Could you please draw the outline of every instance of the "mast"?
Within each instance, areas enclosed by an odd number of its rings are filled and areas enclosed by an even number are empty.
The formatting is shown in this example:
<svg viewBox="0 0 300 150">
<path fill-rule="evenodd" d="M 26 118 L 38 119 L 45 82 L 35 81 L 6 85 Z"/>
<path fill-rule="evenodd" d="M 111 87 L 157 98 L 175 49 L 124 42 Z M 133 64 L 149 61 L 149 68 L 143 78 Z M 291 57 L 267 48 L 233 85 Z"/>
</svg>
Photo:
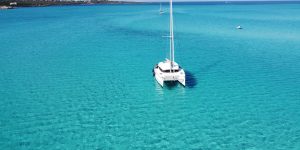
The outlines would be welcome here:
<svg viewBox="0 0 300 150">
<path fill-rule="evenodd" d="M 173 71 L 173 67 L 175 59 L 174 56 L 174 40 L 173 25 L 173 13 L 172 0 L 170 0 L 170 55 L 171 67 L 171 71 Z"/>
<path fill-rule="evenodd" d="M 160 2 L 160 12 L 162 12 L 162 4 Z"/>
</svg>

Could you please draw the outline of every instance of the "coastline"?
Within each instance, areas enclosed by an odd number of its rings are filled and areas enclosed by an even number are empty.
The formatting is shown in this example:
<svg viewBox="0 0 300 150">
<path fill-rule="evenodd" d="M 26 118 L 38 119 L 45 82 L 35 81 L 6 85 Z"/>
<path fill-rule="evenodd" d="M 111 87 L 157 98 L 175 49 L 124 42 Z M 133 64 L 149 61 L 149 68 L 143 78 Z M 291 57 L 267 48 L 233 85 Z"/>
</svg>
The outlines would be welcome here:
<svg viewBox="0 0 300 150">
<path fill-rule="evenodd" d="M 94 1 L 90 2 L 86 1 L 54 1 L 56 0 L 50 1 L 38 1 L 28 0 L 18 1 L 17 5 L 15 5 L 11 6 L 10 3 L 16 1 L 10 0 L 0 1 L 0 10 L 3 9 L 12 9 L 20 7 L 37 7 L 58 6 L 68 6 L 81 5 L 85 6 L 92 5 L 104 5 L 109 4 L 107 5 L 124 4 L 142 4 L 155 5 L 161 3 L 169 3 L 167 2 L 148 2 L 128 1 L 109 1 L 105 0 L 101 1 Z M 293 1 L 287 0 L 289 1 L 285 1 L 281 0 L 283 1 L 202 1 L 196 2 L 192 1 L 180 2 L 174 2 L 174 5 L 195 5 L 199 4 L 206 5 L 247 5 L 268 4 L 291 4 L 300 3 L 300 1 Z"/>
<path fill-rule="evenodd" d="M 0 4 L 0 10 L 7 9 L 14 9 L 14 7 L 10 6 L 5 6 L 7 5 L 1 6 Z"/>
<path fill-rule="evenodd" d="M 93 2 L 79 1 L 30 1 L 22 1 L 17 3 L 17 5 L 13 6 L 12 6 L 9 4 L 13 1 L 8 0 L 6 1 L 0 2 L 0 9 L 12 9 L 20 7 L 39 7 L 56 6 L 63 6 L 80 5 L 90 5 L 113 4 L 139 4 L 144 2 L 142 2 L 118 1 L 97 1 Z"/>
</svg>

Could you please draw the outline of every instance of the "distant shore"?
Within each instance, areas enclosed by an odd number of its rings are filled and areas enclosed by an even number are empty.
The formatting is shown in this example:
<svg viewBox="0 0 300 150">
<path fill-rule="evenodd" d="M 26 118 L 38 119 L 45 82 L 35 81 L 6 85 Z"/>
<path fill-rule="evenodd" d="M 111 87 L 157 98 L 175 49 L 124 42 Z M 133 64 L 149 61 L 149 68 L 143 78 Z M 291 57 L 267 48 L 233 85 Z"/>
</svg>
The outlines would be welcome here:
<svg viewBox="0 0 300 150">
<path fill-rule="evenodd" d="M 0 9 L 11 9 L 19 7 L 38 7 L 55 6 L 72 5 L 88 5 L 105 4 L 131 4 L 140 3 L 140 2 L 114 1 L 109 1 L 105 0 L 101 1 L 94 1 L 90 2 L 84 1 L 54 1 L 56 0 L 50 1 L 41 1 L 43 0 L 37 1 L 29 0 L 17 1 L 17 5 L 10 6 L 12 5 L 9 4 L 15 1 L 8 0 L 6 1 L 1 1 L 0 4 Z"/>
<path fill-rule="evenodd" d="M 7 5 L 1 6 L 0 4 L 0 10 L 3 9 L 13 9 L 15 7 L 9 6 L 5 6 Z"/>
<path fill-rule="evenodd" d="M 89 5 L 110 4 L 148 4 L 152 5 L 153 4 L 155 5 L 161 2 L 145 2 L 125 1 L 114 1 L 104 0 L 76 1 L 69 1 L 49 0 L 2 0 L 4 1 L 0 1 L 0 9 L 13 9 L 19 7 L 36 7 L 57 6 L 78 5 Z M 231 5 L 258 4 L 283 4 L 296 3 L 300 3 L 300 1 L 293 1 L 289 0 L 285 1 L 281 0 L 283 1 L 202 1 L 196 2 L 192 1 L 180 2 L 176 2 L 173 4 L 183 4 L 192 5 L 196 4 L 213 5 L 220 5 L 218 4 L 225 5 Z M 16 5 L 9 5 L 14 2 L 18 2 L 17 3 Z M 169 2 L 162 2 L 160 3 L 166 4 Z"/>
</svg>

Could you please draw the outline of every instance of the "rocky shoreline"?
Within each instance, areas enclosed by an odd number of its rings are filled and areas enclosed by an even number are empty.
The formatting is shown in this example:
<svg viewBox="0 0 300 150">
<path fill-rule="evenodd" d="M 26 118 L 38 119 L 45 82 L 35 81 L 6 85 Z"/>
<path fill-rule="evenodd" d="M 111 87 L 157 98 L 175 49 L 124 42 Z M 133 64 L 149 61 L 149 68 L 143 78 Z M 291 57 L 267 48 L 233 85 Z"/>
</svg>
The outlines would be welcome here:
<svg viewBox="0 0 300 150">
<path fill-rule="evenodd" d="M 0 6 L 0 9 L 13 9 L 15 7 L 9 6 Z"/>
</svg>

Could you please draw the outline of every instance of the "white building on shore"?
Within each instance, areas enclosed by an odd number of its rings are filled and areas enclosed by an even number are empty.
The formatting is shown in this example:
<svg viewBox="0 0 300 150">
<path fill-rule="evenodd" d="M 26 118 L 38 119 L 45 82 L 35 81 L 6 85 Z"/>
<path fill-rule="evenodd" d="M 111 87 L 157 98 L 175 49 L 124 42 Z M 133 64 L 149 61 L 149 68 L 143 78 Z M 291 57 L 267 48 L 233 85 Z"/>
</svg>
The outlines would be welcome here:
<svg viewBox="0 0 300 150">
<path fill-rule="evenodd" d="M 10 2 L 10 6 L 16 6 L 17 4 L 17 2 Z"/>
</svg>

